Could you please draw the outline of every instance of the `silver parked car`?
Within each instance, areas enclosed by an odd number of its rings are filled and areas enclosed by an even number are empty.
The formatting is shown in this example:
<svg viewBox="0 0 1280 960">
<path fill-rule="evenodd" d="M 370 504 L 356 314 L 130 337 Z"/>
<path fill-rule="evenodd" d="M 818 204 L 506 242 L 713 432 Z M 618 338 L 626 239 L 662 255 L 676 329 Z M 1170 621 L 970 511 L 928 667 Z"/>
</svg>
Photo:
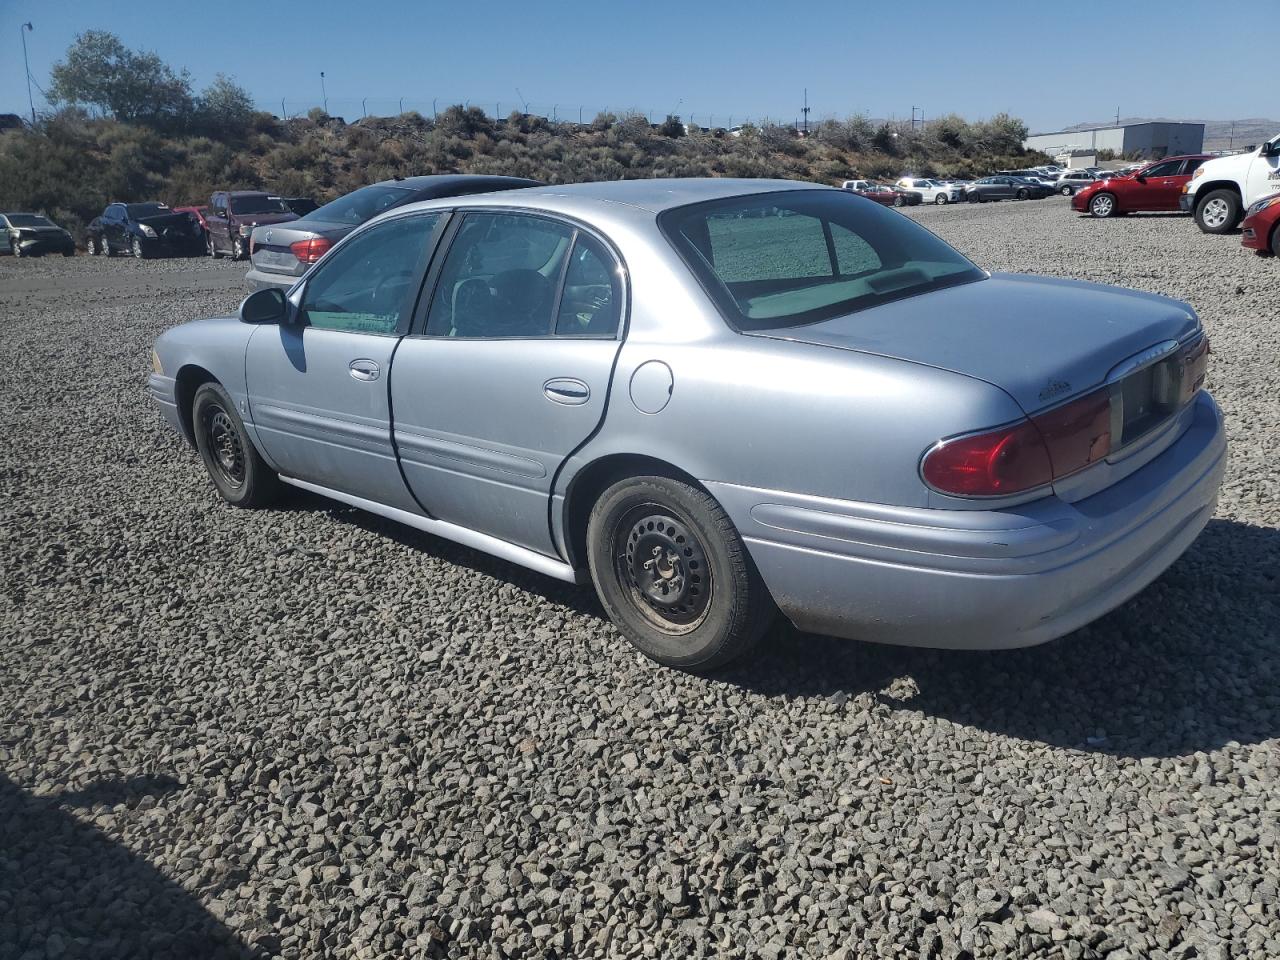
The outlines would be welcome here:
<svg viewBox="0 0 1280 960">
<path fill-rule="evenodd" d="M 523 178 L 480 175 L 431 175 L 382 181 L 356 190 L 287 223 L 254 227 L 250 235 L 250 269 L 245 276 L 251 288 L 260 289 L 271 286 L 288 289 L 330 248 L 359 225 L 391 209 L 424 200 L 541 185 L 537 181 Z"/>
<path fill-rule="evenodd" d="M 1081 627 L 1139 592 L 1190 545 L 1213 512 L 1225 460 L 1223 421 L 1204 385 L 1207 339 L 1191 307 L 1161 296 L 1067 280 L 987 273 L 907 217 L 841 190 L 790 181 L 641 180 L 540 188 L 411 205 L 373 221 L 337 245 L 288 296 L 274 288 L 251 294 L 237 316 L 187 323 L 157 340 L 149 389 L 172 425 L 196 446 L 220 496 L 245 508 L 268 504 L 282 481 L 496 555 L 566 581 L 593 580 L 606 611 L 637 648 L 661 663 L 704 671 L 746 652 L 779 609 L 801 629 L 889 643 L 956 648 L 1002 648 L 1037 644 Z"/>
</svg>

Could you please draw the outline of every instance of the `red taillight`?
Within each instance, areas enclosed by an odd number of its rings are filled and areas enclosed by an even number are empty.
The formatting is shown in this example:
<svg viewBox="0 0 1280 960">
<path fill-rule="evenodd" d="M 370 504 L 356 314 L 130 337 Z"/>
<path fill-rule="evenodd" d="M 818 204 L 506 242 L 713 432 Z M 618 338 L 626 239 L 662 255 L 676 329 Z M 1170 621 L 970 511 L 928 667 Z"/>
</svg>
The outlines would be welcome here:
<svg viewBox="0 0 1280 960">
<path fill-rule="evenodd" d="M 291 252 L 301 263 L 313 264 L 317 261 L 332 247 L 332 243 L 329 239 L 322 237 L 314 237 L 295 242 L 290 245 Z"/>
<path fill-rule="evenodd" d="M 1110 454 L 1111 445 L 1109 390 L 1104 388 L 1047 412 L 998 430 L 941 442 L 926 455 L 921 468 L 925 480 L 938 491 L 959 496 L 1007 496 L 1050 484 Z"/>
<path fill-rule="evenodd" d="M 1052 468 L 1043 438 L 1029 419 L 1008 427 L 977 435 L 958 438 L 940 443 L 925 456 L 922 466 L 923 478 L 936 490 L 960 496 L 989 496 L 1010 495 L 1050 483 L 1052 479 Z"/>
</svg>

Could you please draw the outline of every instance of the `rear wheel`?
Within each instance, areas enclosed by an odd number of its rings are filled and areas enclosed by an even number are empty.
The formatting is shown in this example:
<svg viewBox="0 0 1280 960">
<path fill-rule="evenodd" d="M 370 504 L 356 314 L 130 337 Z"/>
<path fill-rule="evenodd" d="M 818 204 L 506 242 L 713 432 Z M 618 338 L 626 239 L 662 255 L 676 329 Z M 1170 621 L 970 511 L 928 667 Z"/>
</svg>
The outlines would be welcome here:
<svg viewBox="0 0 1280 960">
<path fill-rule="evenodd" d="M 262 458 L 248 437 L 232 400 L 225 390 L 217 383 L 206 383 L 198 388 L 193 399 L 192 420 L 198 450 L 217 491 L 229 503 L 238 507 L 253 508 L 265 506 L 275 499 L 279 486 L 278 478 Z"/>
<path fill-rule="evenodd" d="M 660 476 L 626 478 L 610 486 L 596 502 L 587 525 L 588 564 L 602 604 L 625 637 L 644 654 L 659 663 L 693 672 L 710 671 L 746 654 L 768 628 L 776 611 L 735 527 L 716 501 L 705 492 L 679 480 Z"/>
<path fill-rule="evenodd" d="M 243 237 L 235 236 L 232 241 L 231 260 L 236 261 L 244 259 L 246 250 Z"/>
<path fill-rule="evenodd" d="M 939 193 L 935 198 L 935 205 L 946 205 L 949 201 L 948 196 L 944 193 Z"/>
<path fill-rule="evenodd" d="M 1065 185 L 1059 189 L 1059 193 L 1063 196 L 1072 196 L 1074 192 L 1071 186 Z"/>
<path fill-rule="evenodd" d="M 1024 188 L 1019 188 L 1015 195 L 1015 199 L 1020 200 L 1024 200 L 1028 199 L 1029 195 L 1029 191 Z"/>
<path fill-rule="evenodd" d="M 1224 234 L 1234 229 L 1239 223 L 1241 212 L 1240 198 L 1233 190 L 1219 189 L 1211 192 L 1198 203 L 1195 210 L 1195 218 L 1198 225 L 1203 232 L 1214 234 Z"/>
<path fill-rule="evenodd" d="M 98 240 L 92 236 L 88 236 L 86 239 L 86 251 L 88 255 L 95 256 L 99 254 Z"/>
<path fill-rule="evenodd" d="M 893 206 L 897 207 L 901 207 L 905 206 L 906 200 L 903 196 L 899 195 L 894 198 L 893 202 Z"/>
<path fill-rule="evenodd" d="M 1092 216 L 1098 218 L 1107 218 L 1117 214 L 1117 207 L 1114 195 L 1107 193 L 1099 193 L 1090 199 L 1089 206 L 1089 211 Z"/>
</svg>

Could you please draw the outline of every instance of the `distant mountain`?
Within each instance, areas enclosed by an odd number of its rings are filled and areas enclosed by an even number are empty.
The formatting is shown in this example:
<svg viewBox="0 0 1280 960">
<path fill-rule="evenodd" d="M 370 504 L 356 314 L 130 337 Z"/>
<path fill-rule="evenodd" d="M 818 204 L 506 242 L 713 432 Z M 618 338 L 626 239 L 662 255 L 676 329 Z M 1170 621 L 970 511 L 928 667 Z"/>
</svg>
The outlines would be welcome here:
<svg viewBox="0 0 1280 960">
<path fill-rule="evenodd" d="M 1238 149 L 1251 144 L 1259 144 L 1280 131 L 1280 121 L 1261 118 L 1252 118 L 1229 121 L 1191 119 L 1182 121 L 1165 118 L 1126 117 L 1121 120 L 1122 125 L 1156 121 L 1205 123 L 1205 138 L 1204 149 L 1209 150 L 1223 150 L 1233 147 Z M 1064 128 L 1068 131 L 1115 126 L 1114 119 L 1096 122 L 1080 123 Z"/>
</svg>

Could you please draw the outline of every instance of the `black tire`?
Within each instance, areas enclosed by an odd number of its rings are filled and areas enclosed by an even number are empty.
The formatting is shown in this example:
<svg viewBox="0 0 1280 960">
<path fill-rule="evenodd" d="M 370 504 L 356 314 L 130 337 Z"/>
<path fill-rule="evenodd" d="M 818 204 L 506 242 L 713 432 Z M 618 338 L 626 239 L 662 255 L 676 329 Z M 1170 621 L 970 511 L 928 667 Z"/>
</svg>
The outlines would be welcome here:
<svg viewBox="0 0 1280 960">
<path fill-rule="evenodd" d="M 232 261 L 239 261 L 245 258 L 247 250 L 244 239 L 239 236 L 233 236 L 232 241 L 231 253 L 230 257 Z"/>
<path fill-rule="evenodd" d="M 268 505 L 275 500 L 279 490 L 279 479 L 262 458 L 249 438 L 231 398 L 219 383 L 205 383 L 196 390 L 192 406 L 192 422 L 198 451 L 219 495 L 230 504 L 244 508 L 258 508 Z"/>
<path fill-rule="evenodd" d="M 605 490 L 594 506 L 587 525 L 588 564 L 601 602 L 620 631 L 641 652 L 658 663 L 696 673 L 709 672 L 746 654 L 768 628 L 777 611 L 733 524 L 718 503 L 705 492 L 679 480 L 661 476 L 643 476 L 620 480 Z"/>
<path fill-rule="evenodd" d="M 91 235 L 86 237 L 86 251 L 89 256 L 97 256 L 100 252 L 100 241 Z"/>
<path fill-rule="evenodd" d="M 220 255 L 217 249 L 211 234 L 206 232 L 205 242 L 207 255 L 213 259 L 217 259 Z"/>
<path fill-rule="evenodd" d="M 1203 232 L 1213 234 L 1225 234 L 1235 229 L 1239 224 L 1242 214 L 1240 197 L 1235 191 L 1228 189 L 1218 189 L 1210 192 L 1197 203 L 1194 216 L 1197 224 Z"/>
<path fill-rule="evenodd" d="M 1280 221 L 1273 228 L 1271 233 L 1270 246 L 1272 254 L 1280 259 Z"/>
<path fill-rule="evenodd" d="M 62 251 L 62 255 L 65 257 L 71 257 L 75 256 L 76 252 L 73 246 L 72 248 L 67 248 Z"/>
<path fill-rule="evenodd" d="M 1063 196 L 1072 196 L 1074 192 L 1073 188 L 1068 185 L 1064 185 L 1059 189 L 1059 193 Z"/>
<path fill-rule="evenodd" d="M 1104 191 L 1096 194 L 1089 199 L 1089 214 L 1096 218 L 1107 218 L 1117 216 L 1119 212 L 1116 198 L 1113 194 Z"/>
<path fill-rule="evenodd" d="M 116 255 L 110 244 L 108 238 L 104 235 L 100 240 L 102 247 L 102 254 L 107 257 L 113 257 Z"/>
<path fill-rule="evenodd" d="M 901 207 L 905 206 L 906 202 L 905 198 L 901 196 L 897 196 L 894 198 L 893 205 L 895 207 Z"/>
<path fill-rule="evenodd" d="M 1028 199 L 1029 195 L 1029 191 L 1024 188 L 1019 188 L 1015 195 L 1015 199 L 1020 200 L 1024 200 Z"/>
<path fill-rule="evenodd" d="M 949 200 L 948 196 L 944 193 L 940 193 L 936 195 L 934 205 L 943 205 L 948 204 Z"/>
<path fill-rule="evenodd" d="M 11 240 L 10 247 L 11 254 L 15 258 L 22 258 L 23 254 L 20 246 Z"/>
<path fill-rule="evenodd" d="M 131 244 L 131 254 L 136 259 L 142 259 L 146 258 L 146 252 L 142 245 L 141 240 L 137 237 L 133 237 Z"/>
</svg>

